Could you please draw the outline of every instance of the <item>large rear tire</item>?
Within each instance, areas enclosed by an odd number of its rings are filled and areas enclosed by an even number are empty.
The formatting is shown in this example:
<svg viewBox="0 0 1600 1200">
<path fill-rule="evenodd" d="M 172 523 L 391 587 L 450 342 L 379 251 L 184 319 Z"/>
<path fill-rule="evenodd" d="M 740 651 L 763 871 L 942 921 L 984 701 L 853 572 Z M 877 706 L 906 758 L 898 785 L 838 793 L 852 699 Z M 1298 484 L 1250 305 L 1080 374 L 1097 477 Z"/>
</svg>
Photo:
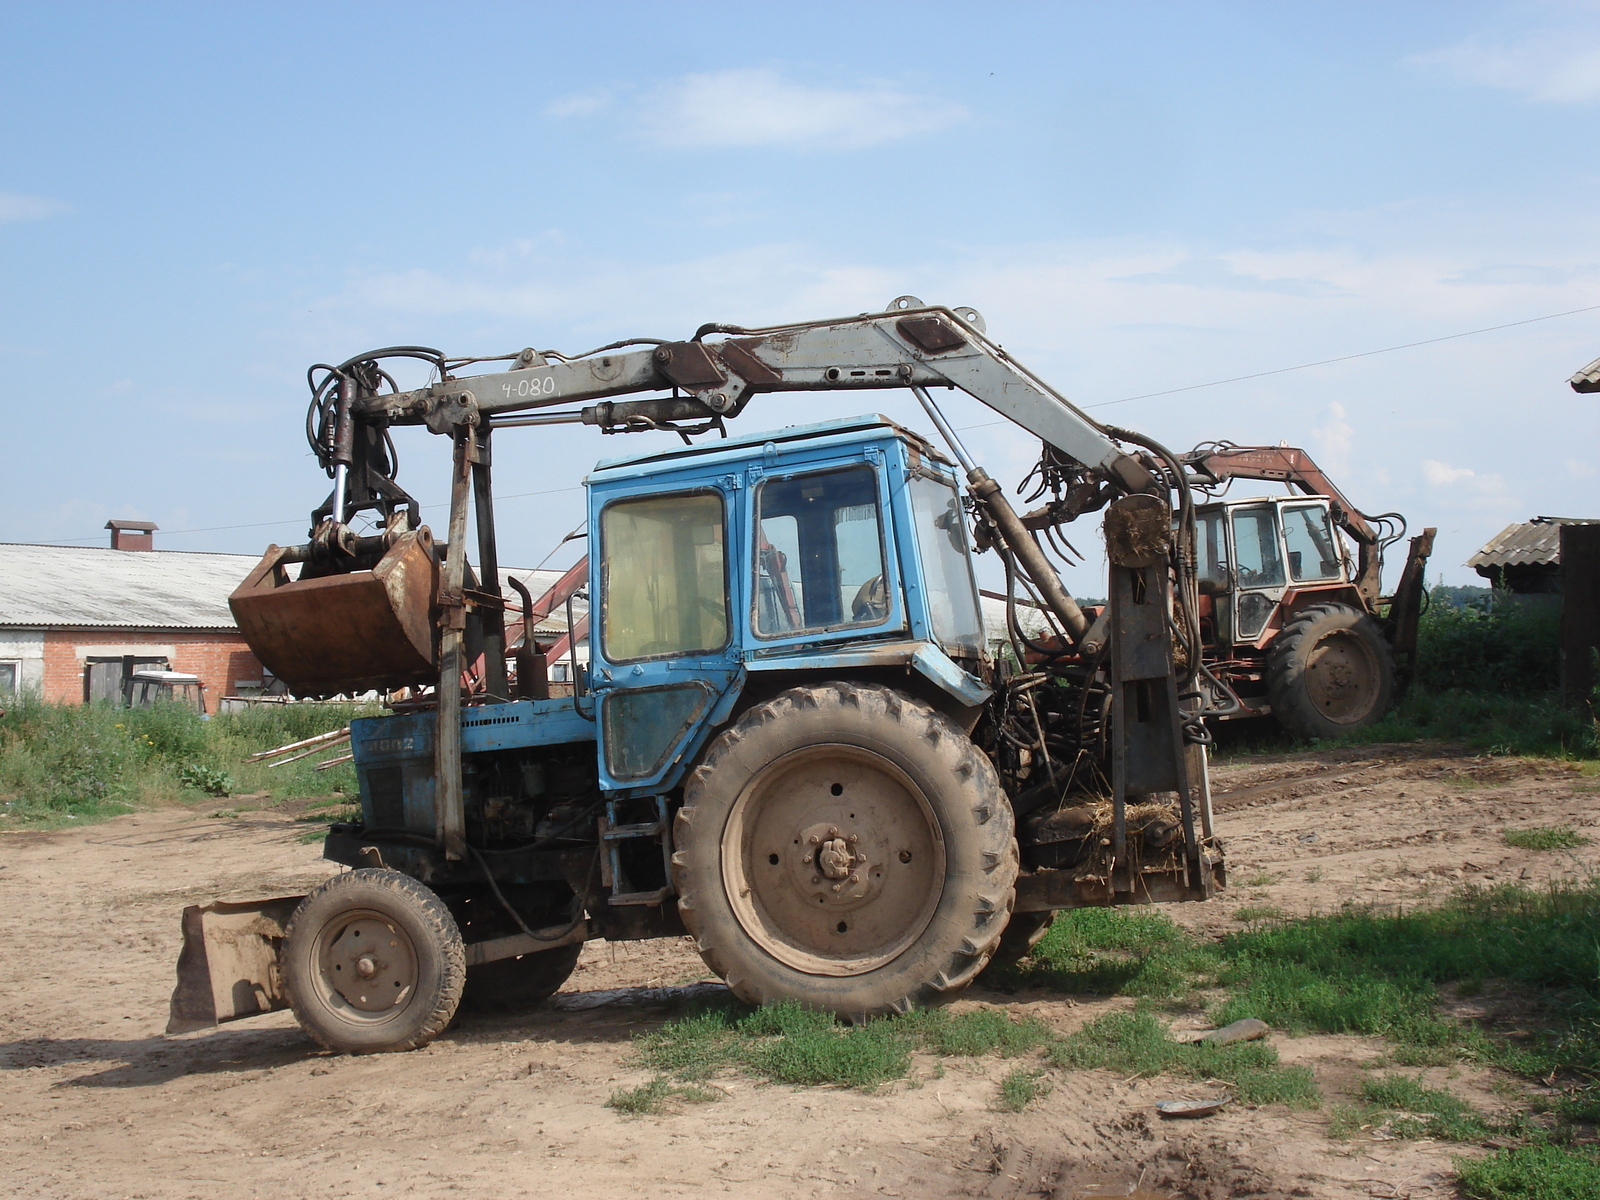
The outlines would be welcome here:
<svg viewBox="0 0 1600 1200">
<path fill-rule="evenodd" d="M 1293 616 L 1272 644 L 1268 659 L 1268 692 L 1274 715 L 1288 731 L 1304 738 L 1332 738 L 1376 722 L 1388 711 L 1394 698 L 1395 674 L 1392 654 L 1378 624 L 1370 615 L 1340 603 L 1324 603 L 1305 608 Z"/>
<path fill-rule="evenodd" d="M 582 942 L 494 961 L 467 968 L 462 1007 L 477 1012 L 511 1012 L 529 1009 L 556 993 L 573 973 L 582 951 Z"/>
<path fill-rule="evenodd" d="M 839 682 L 792 689 L 751 709 L 715 739 L 689 780 L 675 827 L 674 876 L 682 917 L 707 965 L 752 1004 L 788 1000 L 854 1020 L 921 1007 L 948 997 L 970 982 L 992 955 L 1008 920 L 1018 866 L 1013 817 L 992 765 L 960 729 L 928 705 L 884 686 Z"/>
<path fill-rule="evenodd" d="M 447 1027 L 460 1001 L 466 972 L 464 947 L 455 921 L 442 899 L 417 880 L 393 870 L 366 868 L 331 877 L 299 903 L 287 925 L 279 961 L 293 1011 L 305 1031 L 326 1048 L 351 1054 L 408 1050 L 424 1046 Z"/>
</svg>

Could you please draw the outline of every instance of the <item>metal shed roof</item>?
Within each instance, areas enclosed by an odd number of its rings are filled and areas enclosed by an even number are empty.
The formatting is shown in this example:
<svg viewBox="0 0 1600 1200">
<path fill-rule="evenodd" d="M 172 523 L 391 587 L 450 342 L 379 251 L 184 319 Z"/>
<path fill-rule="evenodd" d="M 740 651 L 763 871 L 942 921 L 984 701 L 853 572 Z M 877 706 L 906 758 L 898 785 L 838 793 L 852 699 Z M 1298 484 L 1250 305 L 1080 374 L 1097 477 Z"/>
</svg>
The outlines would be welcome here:
<svg viewBox="0 0 1600 1200">
<path fill-rule="evenodd" d="M 0 544 L 0 628 L 94 628 L 226 630 L 237 628 L 226 599 L 259 560 L 260 556 L 178 551 L 136 551 L 29 544 Z M 558 579 L 560 571 L 505 569 L 526 583 L 536 598 Z M 565 607 L 540 625 L 541 630 L 565 630 Z M 587 610 L 582 601 L 574 601 L 575 612 Z"/>
<path fill-rule="evenodd" d="M 1467 561 L 1465 565 L 1475 568 L 1558 565 L 1560 560 L 1559 543 L 1561 525 L 1600 524 L 1600 519 L 1551 517 L 1539 516 L 1529 522 L 1513 524 L 1499 533 Z"/>
<path fill-rule="evenodd" d="M 257 561 L 259 556 L 171 551 L 137 551 L 25 544 L 0 544 L 0 626 L 37 628 L 90 627 L 215 630 L 236 627 L 226 599 Z"/>
</svg>

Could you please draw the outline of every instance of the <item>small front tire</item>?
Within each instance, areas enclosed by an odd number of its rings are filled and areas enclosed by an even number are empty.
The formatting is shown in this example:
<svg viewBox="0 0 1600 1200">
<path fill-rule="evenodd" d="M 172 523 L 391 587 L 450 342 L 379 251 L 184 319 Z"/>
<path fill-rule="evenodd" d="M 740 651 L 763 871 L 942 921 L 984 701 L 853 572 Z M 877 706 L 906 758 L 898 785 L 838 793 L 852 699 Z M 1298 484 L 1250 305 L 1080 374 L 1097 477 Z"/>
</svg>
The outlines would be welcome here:
<svg viewBox="0 0 1600 1200">
<path fill-rule="evenodd" d="M 281 969 L 293 1011 L 304 1030 L 326 1048 L 348 1054 L 411 1050 L 427 1044 L 447 1027 L 460 1001 L 466 974 L 464 946 L 456 923 L 442 899 L 419 881 L 393 870 L 365 868 L 332 877 L 306 897 L 289 919 L 280 956 Z"/>
</svg>

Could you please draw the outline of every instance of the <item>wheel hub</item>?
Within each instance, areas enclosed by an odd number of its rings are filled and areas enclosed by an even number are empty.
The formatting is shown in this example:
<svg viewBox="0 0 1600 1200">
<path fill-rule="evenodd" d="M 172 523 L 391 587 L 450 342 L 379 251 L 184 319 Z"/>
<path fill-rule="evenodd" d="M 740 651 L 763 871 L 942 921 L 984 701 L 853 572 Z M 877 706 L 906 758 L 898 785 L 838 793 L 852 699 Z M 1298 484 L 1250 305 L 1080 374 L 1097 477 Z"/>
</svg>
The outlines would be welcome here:
<svg viewBox="0 0 1600 1200">
<path fill-rule="evenodd" d="M 1307 692 L 1317 710 L 1333 721 L 1346 724 L 1357 723 L 1367 716 L 1376 702 L 1378 691 L 1378 666 L 1366 644 L 1341 631 L 1324 636 L 1308 656 L 1306 671 Z"/>
<path fill-rule="evenodd" d="M 736 916 L 754 941 L 781 962 L 820 974 L 857 975 L 890 959 L 919 935 L 936 908 L 943 884 L 944 849 L 937 825 L 921 793 L 899 768 L 872 753 L 832 744 L 799 750 L 768 766 L 737 801 L 723 838 L 724 878 Z"/>
<path fill-rule="evenodd" d="M 403 1004 L 416 987 L 417 967 L 415 952 L 408 937 L 395 926 L 375 916 L 361 915 L 349 920 L 325 945 L 322 967 L 325 979 L 350 1006 L 365 1012 L 384 1012 Z"/>
</svg>

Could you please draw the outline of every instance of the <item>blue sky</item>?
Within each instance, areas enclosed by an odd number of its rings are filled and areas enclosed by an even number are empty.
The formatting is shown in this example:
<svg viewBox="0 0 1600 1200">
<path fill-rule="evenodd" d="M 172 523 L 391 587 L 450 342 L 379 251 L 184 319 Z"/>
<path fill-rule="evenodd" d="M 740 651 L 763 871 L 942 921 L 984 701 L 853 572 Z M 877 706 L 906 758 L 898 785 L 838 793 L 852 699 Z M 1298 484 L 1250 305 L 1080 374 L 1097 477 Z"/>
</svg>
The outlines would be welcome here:
<svg viewBox="0 0 1600 1200">
<path fill-rule="evenodd" d="M 1570 3 L 690 4 L 29 4 L 0 5 L 0 394 L 11 453 L 0 477 L 0 539 L 102 543 L 108 516 L 154 519 L 161 547 L 249 552 L 298 538 L 325 489 L 301 437 L 305 366 L 390 343 L 428 343 L 456 355 L 549 346 L 571 352 L 626 336 L 682 337 L 707 320 L 747 324 L 875 310 L 900 293 L 978 308 L 1007 349 L 1097 414 L 1183 449 L 1206 438 L 1305 445 L 1368 511 L 1395 509 L 1442 531 L 1432 576 L 1475 582 L 1460 563 L 1505 523 L 1539 514 L 1600 515 L 1600 405 L 1567 389 L 1566 376 L 1600 354 L 1600 311 L 1330 365 L 1118 404 L 1128 398 L 1600 304 L 1599 5 Z M 504 436 L 496 462 L 504 561 L 532 565 L 581 519 L 580 474 L 596 459 L 651 444 L 563 428 Z M 975 403 L 954 400 L 951 412 L 995 477 L 1019 480 L 1034 450 Z M 445 448 L 422 431 L 404 432 L 402 483 L 430 505 L 444 496 Z M 861 397 L 764 400 L 740 419 L 745 430 L 859 411 Z M 886 393 L 877 408 L 926 426 L 907 400 Z"/>
</svg>

